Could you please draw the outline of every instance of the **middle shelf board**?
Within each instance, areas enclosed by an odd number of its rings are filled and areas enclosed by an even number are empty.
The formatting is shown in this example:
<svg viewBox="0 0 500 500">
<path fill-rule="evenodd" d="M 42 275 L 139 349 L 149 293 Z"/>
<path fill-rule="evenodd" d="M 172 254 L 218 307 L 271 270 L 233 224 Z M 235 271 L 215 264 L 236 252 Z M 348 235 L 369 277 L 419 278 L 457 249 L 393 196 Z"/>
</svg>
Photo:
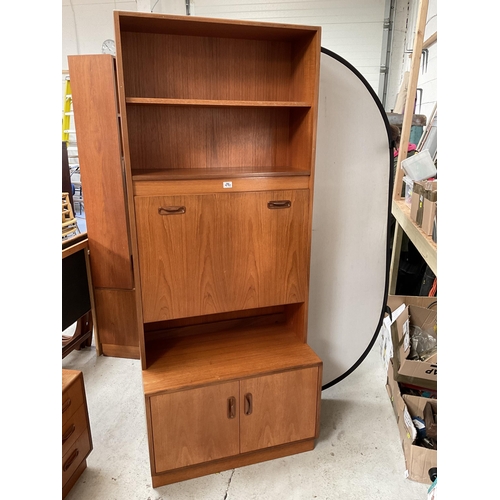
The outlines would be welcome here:
<svg viewBox="0 0 500 500">
<path fill-rule="evenodd" d="M 133 181 L 151 181 L 174 180 L 207 179 L 224 179 L 252 177 L 270 177 L 309 176 L 311 171 L 294 169 L 290 166 L 268 167 L 257 167 L 247 166 L 249 167 L 205 168 L 189 168 L 167 169 L 140 169 L 132 170 L 132 177 Z"/>
<path fill-rule="evenodd" d="M 132 97 L 131 97 L 127 97 L 126 104 L 154 105 L 198 106 L 233 107 L 282 107 L 286 108 L 293 107 L 310 108 L 311 104 L 306 102 L 292 101 L 274 101 L 230 100 L 225 100 L 219 99 L 215 100 L 205 99 L 189 99 L 167 98 Z"/>
<path fill-rule="evenodd" d="M 152 361 L 148 369 L 142 372 L 145 396 L 206 385 L 211 383 L 256 376 L 261 374 L 320 364 L 320 360 L 310 347 L 299 340 L 291 328 L 285 324 L 229 329 L 224 331 L 156 340 L 147 343 L 148 358 Z"/>
</svg>

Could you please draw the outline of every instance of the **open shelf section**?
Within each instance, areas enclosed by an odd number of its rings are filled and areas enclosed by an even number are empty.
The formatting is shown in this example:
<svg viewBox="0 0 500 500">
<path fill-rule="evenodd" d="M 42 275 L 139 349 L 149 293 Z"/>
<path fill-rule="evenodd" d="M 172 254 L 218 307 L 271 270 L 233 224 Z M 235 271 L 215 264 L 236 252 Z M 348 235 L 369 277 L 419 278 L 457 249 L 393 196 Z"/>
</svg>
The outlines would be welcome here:
<svg viewBox="0 0 500 500">
<path fill-rule="evenodd" d="M 129 97 L 125 99 L 127 104 L 158 105 L 184 106 L 227 107 L 285 107 L 283 108 L 291 107 L 310 108 L 311 104 L 307 102 L 297 101 L 261 101 L 239 100 L 225 100 L 219 99 L 215 100 L 205 99 L 185 99 L 157 98 Z"/>
<path fill-rule="evenodd" d="M 150 341 L 147 346 L 148 358 L 151 363 L 147 370 L 143 371 L 143 385 L 146 396 L 161 393 L 202 386 L 210 383 L 255 376 L 270 372 L 270 367 L 275 372 L 318 364 L 318 358 L 307 344 L 300 341 L 290 327 L 284 324 L 277 325 L 230 329 L 225 331 Z"/>
</svg>

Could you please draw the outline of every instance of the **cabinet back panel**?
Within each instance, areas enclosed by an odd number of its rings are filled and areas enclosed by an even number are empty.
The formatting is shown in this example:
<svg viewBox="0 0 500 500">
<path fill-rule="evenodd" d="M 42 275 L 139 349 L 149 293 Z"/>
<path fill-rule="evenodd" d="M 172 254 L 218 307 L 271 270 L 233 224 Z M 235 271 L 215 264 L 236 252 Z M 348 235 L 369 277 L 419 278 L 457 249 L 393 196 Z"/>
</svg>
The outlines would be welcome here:
<svg viewBox="0 0 500 500">
<path fill-rule="evenodd" d="M 172 106 L 128 105 L 127 112 L 131 165 L 132 169 L 156 169 L 244 167 L 263 166 L 268 167 L 289 165 L 289 118 L 290 110 L 271 108 L 213 108 Z M 295 110 L 292 112 L 304 114 L 304 110 Z"/>
<path fill-rule="evenodd" d="M 296 100 L 290 93 L 292 77 L 291 64 L 291 43 L 284 41 L 230 39 L 206 37 L 124 32 L 121 37 L 125 93 L 126 97 L 146 97 L 246 100 L 258 100 L 271 101 Z"/>
</svg>

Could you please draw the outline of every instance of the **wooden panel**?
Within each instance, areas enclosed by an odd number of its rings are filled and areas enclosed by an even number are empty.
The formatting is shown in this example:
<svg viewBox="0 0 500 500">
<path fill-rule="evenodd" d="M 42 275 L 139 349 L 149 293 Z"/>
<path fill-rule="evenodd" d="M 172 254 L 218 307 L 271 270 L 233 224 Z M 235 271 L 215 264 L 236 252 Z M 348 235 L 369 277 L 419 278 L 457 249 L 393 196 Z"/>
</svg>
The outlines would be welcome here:
<svg viewBox="0 0 500 500">
<path fill-rule="evenodd" d="M 309 240 L 303 214 L 308 212 L 309 190 L 242 193 L 168 197 L 139 197 L 135 199 L 144 320 L 148 322 L 305 301 L 306 295 Z M 159 215 L 159 207 L 185 206 L 185 214 Z M 268 209 L 268 201 L 290 200 L 292 207 L 283 209 Z"/>
<path fill-rule="evenodd" d="M 85 401 L 83 385 L 83 377 L 80 371 L 79 375 L 67 386 L 63 388 L 62 395 L 62 423 L 63 427 L 67 424 L 72 417 Z M 63 369 L 63 385 L 65 375 Z"/>
<path fill-rule="evenodd" d="M 153 14 L 141 12 L 115 11 L 115 25 L 123 31 L 138 32 L 165 33 L 195 36 L 216 36 L 230 38 L 276 40 L 292 40 L 311 33 L 318 29 L 316 27 L 291 24 L 233 20 L 215 19 L 198 16 L 189 18 L 182 16 Z"/>
<path fill-rule="evenodd" d="M 105 344 L 110 344 L 118 346 L 139 347 L 139 338 L 136 315 L 135 296 L 135 290 L 95 289 L 94 293 L 96 313 L 99 326 L 99 337 L 103 350 Z"/>
<path fill-rule="evenodd" d="M 87 458 L 91 450 L 91 443 L 88 431 L 84 431 L 79 437 L 74 444 L 62 458 L 62 486 L 64 487 L 71 477 L 77 470 L 82 462 Z"/>
<path fill-rule="evenodd" d="M 139 359 L 141 358 L 139 346 L 125 346 L 113 344 L 102 344 L 102 355 L 106 356 L 122 358 L 135 359 Z"/>
<path fill-rule="evenodd" d="M 230 107 L 224 108 L 168 106 L 147 106 L 127 105 L 127 113 L 131 169 L 206 168 L 239 167 L 256 166 L 260 167 L 285 166 L 289 164 L 288 152 L 289 134 L 289 113 L 303 112 L 303 109 L 265 108 L 241 108 Z"/>
<path fill-rule="evenodd" d="M 67 496 L 69 492 L 76 483 L 81 475 L 87 467 L 87 463 L 84 459 L 80 464 L 75 471 L 64 485 L 62 489 L 62 498 L 63 500 Z"/>
<path fill-rule="evenodd" d="M 210 178 L 186 180 L 160 180 L 160 176 L 166 177 L 165 171 L 160 172 L 156 175 L 151 171 L 144 175 L 138 175 L 139 181 L 134 182 L 134 194 L 140 196 L 152 196 L 194 194 L 207 194 L 216 192 L 223 193 L 255 191 L 273 191 L 281 189 L 289 190 L 302 189 L 307 189 L 309 185 L 309 177 L 307 172 L 297 172 L 297 175 L 291 176 L 240 178 L 239 173 L 229 169 L 217 169 L 218 171 L 203 169 L 198 169 L 207 172 L 207 177 L 214 176 L 220 177 L 223 171 L 226 175 L 217 179 Z M 186 173 L 196 169 L 180 169 L 173 171 L 168 177 L 177 175 L 186 178 Z M 224 187 L 225 181 L 230 181 L 233 185 L 229 189 Z M 142 180 L 149 177 L 158 178 L 158 180 Z"/>
<path fill-rule="evenodd" d="M 316 421 L 318 390 L 318 368 L 314 367 L 244 380 L 240 382 L 240 447 L 241 453 L 247 452 L 313 437 L 316 433 Z M 251 404 L 246 403 L 246 398 L 251 398 Z"/>
<path fill-rule="evenodd" d="M 313 450 L 315 445 L 314 439 L 310 439 L 302 441 L 256 451 L 210 462 L 168 472 L 156 475 L 153 472 L 152 482 L 154 488 L 189 479 L 249 465 L 269 460 L 273 460 L 279 458 L 295 454 Z"/>
<path fill-rule="evenodd" d="M 271 326 L 248 327 L 196 335 L 151 341 L 147 346 L 148 369 L 142 372 L 145 395 L 150 395 L 197 386 L 207 385 L 215 380 L 222 381 L 248 377 L 321 364 L 321 360 L 308 345 L 303 343 L 287 325 L 279 324 Z"/>
<path fill-rule="evenodd" d="M 92 275 L 94 286 L 129 289 L 133 288 L 133 282 L 128 235 L 124 183 L 122 175 L 120 135 L 117 114 L 116 86 L 114 72 L 114 61 L 111 55 L 94 55 L 90 56 L 68 56 L 71 80 L 75 127 L 77 135 L 82 187 L 85 200 L 85 209 L 91 259 Z"/>
<path fill-rule="evenodd" d="M 73 416 L 68 421 L 66 424 L 62 426 L 62 455 L 64 456 L 73 445 L 77 439 L 88 427 L 86 405 L 81 405 Z"/>
<path fill-rule="evenodd" d="M 156 472 L 179 468 L 238 454 L 239 450 L 239 418 L 237 406 L 239 387 L 239 382 L 230 382 L 187 391 L 183 391 L 150 398 L 153 441 Z M 234 398 L 233 416 L 229 419 L 229 398 Z"/>
<path fill-rule="evenodd" d="M 210 37 L 122 32 L 121 37 L 125 92 L 126 97 L 145 97 L 216 100 L 220 99 L 235 100 L 280 101 L 297 100 L 290 97 L 291 61 L 291 47 L 289 42 L 278 41 L 229 39 Z"/>
<path fill-rule="evenodd" d="M 310 108 L 311 106 L 307 101 L 265 101 L 231 100 L 220 99 L 216 100 L 204 99 L 187 99 L 165 98 L 129 97 L 125 99 L 127 104 L 152 104 L 175 105 L 207 106 L 226 107 L 230 106 L 243 107 L 299 107 Z"/>
</svg>

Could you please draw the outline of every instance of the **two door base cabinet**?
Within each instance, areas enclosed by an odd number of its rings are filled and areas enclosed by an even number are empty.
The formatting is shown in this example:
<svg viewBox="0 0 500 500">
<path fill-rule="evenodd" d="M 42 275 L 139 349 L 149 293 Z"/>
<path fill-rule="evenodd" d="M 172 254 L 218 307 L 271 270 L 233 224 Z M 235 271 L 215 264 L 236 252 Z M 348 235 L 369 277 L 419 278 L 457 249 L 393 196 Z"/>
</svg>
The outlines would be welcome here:
<svg viewBox="0 0 500 500">
<path fill-rule="evenodd" d="M 287 325 L 280 324 L 258 328 L 235 328 L 222 332 L 163 340 L 164 354 L 143 373 L 149 436 L 152 483 L 156 486 L 304 451 L 312 450 L 319 431 L 318 419 L 321 393 L 321 361 L 307 345 L 300 341 Z"/>
</svg>

